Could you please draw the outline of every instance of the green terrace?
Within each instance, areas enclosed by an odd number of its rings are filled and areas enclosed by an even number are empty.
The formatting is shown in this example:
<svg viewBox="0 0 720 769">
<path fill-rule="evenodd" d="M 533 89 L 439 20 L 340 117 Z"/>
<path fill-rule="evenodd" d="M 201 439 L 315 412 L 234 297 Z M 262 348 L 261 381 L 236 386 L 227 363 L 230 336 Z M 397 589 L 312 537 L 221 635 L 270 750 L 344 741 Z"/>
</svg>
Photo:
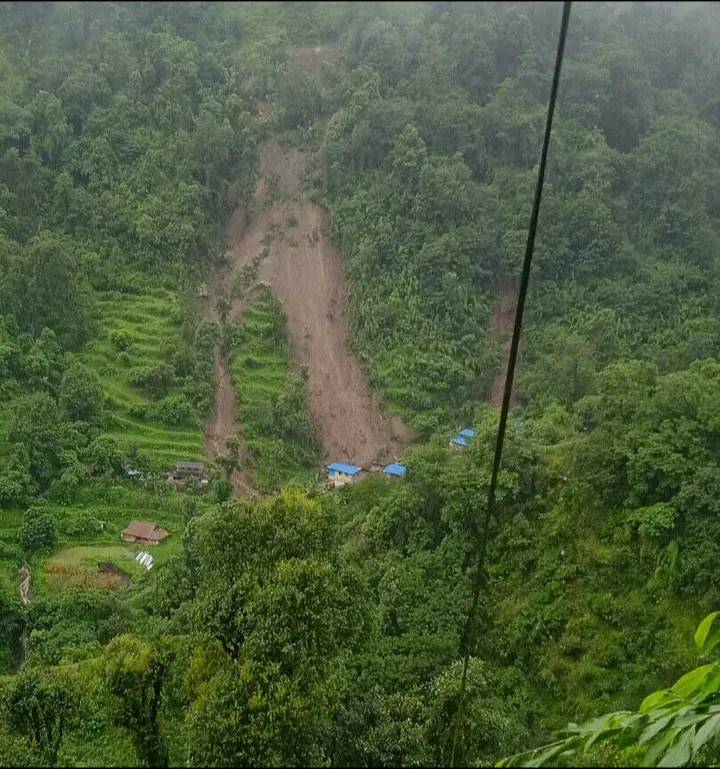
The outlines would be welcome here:
<svg viewBox="0 0 720 769">
<path fill-rule="evenodd" d="M 152 415 L 153 400 L 145 389 L 131 384 L 131 371 L 154 366 L 171 356 L 181 331 L 177 317 L 177 296 L 167 289 L 146 287 L 139 293 L 102 292 L 97 302 L 98 338 L 86 347 L 82 357 L 85 363 L 96 372 L 101 381 L 110 415 L 107 433 L 118 441 L 125 451 L 138 451 L 151 465 L 163 467 L 182 459 L 202 459 L 203 451 L 202 433 L 198 418 L 195 425 L 179 426 L 164 424 Z M 167 387 L 167 396 L 179 394 L 178 383 L 174 381 Z"/>
</svg>

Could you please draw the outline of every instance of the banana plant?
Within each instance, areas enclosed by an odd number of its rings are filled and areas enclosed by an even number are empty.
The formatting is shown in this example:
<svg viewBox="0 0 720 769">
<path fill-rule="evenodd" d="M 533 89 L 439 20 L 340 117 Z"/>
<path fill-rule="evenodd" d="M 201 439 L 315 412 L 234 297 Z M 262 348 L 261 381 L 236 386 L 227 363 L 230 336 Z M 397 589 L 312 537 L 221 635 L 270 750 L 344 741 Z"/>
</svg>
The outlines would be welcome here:
<svg viewBox="0 0 720 769">
<path fill-rule="evenodd" d="M 720 661 L 705 664 L 685 674 L 670 688 L 655 692 L 646 697 L 637 711 L 622 711 L 606 714 L 582 724 L 569 724 L 556 741 L 542 747 L 503 759 L 496 765 L 502 767 L 513 766 L 532 767 L 572 765 L 574 760 L 589 753 L 593 748 L 604 743 L 612 754 L 632 749 L 633 758 L 638 757 L 641 765 L 649 767 L 679 767 L 698 764 L 715 765 L 720 751 Z M 720 643 L 720 629 L 715 627 L 720 613 L 716 611 L 707 616 L 699 625 L 695 634 L 695 644 L 700 657 L 708 657 Z"/>
</svg>

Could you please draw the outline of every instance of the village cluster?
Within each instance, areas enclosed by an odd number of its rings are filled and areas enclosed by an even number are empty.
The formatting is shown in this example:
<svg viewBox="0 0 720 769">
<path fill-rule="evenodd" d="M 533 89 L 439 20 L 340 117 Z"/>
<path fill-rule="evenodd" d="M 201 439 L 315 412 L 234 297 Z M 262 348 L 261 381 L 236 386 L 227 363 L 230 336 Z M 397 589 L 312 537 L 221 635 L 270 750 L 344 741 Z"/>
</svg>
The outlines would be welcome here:
<svg viewBox="0 0 720 769">
<path fill-rule="evenodd" d="M 392 479 L 402 479 L 408 471 L 405 465 L 395 462 L 383 466 L 373 465 L 367 469 L 357 465 L 336 461 L 327 465 L 327 480 L 331 486 L 338 488 L 362 479 L 370 473 L 382 472 L 385 477 Z M 203 462 L 191 461 L 178 461 L 173 470 L 164 473 L 165 480 L 179 489 L 187 488 L 193 484 L 204 488 L 209 482 Z M 152 522 L 142 521 L 134 521 L 120 534 L 123 541 L 133 544 L 157 545 L 169 536 L 169 532 Z M 462 450 L 468 448 L 472 440 L 478 433 L 472 428 L 463 428 L 449 442 L 450 448 Z M 137 559 L 150 570 L 153 564 L 152 556 L 147 553 L 139 553 Z M 140 479 L 145 477 L 141 471 L 130 468 L 125 471 L 129 477 Z"/>
<path fill-rule="evenodd" d="M 340 462 L 333 462 L 327 466 L 327 479 L 335 487 L 340 487 L 360 480 L 366 476 L 368 471 L 357 465 Z M 469 446 L 471 441 L 477 434 L 473 428 L 462 428 L 449 444 L 452 449 L 465 449 Z M 406 475 L 407 469 L 403 464 L 391 463 L 382 468 L 383 475 L 390 478 L 401 478 Z M 369 468 L 369 473 L 379 472 L 381 467 L 374 465 Z"/>
</svg>

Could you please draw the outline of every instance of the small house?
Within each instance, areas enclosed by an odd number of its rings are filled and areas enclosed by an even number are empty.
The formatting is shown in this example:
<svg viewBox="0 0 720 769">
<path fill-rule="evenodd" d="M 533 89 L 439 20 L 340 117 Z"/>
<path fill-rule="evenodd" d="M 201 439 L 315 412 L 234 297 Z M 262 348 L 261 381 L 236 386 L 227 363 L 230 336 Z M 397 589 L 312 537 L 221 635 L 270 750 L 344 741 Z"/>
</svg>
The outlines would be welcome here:
<svg viewBox="0 0 720 769">
<path fill-rule="evenodd" d="M 176 478 L 184 478 L 192 476 L 197 477 L 204 477 L 204 465 L 202 462 L 194 461 L 177 461 L 173 475 Z"/>
<path fill-rule="evenodd" d="M 183 489 L 194 482 L 198 482 L 203 485 L 202 481 L 207 478 L 203 462 L 185 460 L 176 462 L 174 469 L 168 471 L 165 475 L 167 482 L 173 485 L 178 489 Z"/>
<path fill-rule="evenodd" d="M 397 463 L 391 463 L 384 467 L 383 472 L 385 476 L 392 478 L 401 478 L 405 476 L 406 472 L 406 468 L 404 465 Z"/>
<path fill-rule="evenodd" d="M 476 435 L 477 431 L 471 428 L 464 428 L 459 431 L 458 435 L 451 440 L 449 444 L 451 448 L 465 449 L 469 446 L 471 441 Z"/>
<path fill-rule="evenodd" d="M 140 543 L 152 545 L 157 545 L 169 536 L 169 532 L 152 522 L 142 521 L 133 521 L 127 528 L 122 531 L 121 536 L 122 540 L 129 543 Z"/>
<path fill-rule="evenodd" d="M 355 465 L 337 462 L 328 465 L 328 479 L 336 488 L 356 481 L 363 476 L 362 468 Z"/>
</svg>

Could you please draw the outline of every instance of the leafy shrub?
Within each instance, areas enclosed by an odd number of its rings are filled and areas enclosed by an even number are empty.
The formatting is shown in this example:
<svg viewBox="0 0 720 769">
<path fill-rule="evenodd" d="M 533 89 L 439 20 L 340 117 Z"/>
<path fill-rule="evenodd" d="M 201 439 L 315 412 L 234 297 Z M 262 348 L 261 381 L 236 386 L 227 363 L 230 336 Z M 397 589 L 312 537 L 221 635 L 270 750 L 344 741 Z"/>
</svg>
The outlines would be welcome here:
<svg viewBox="0 0 720 769">
<path fill-rule="evenodd" d="M 66 370 L 61 381 L 59 393 L 59 403 L 65 415 L 72 420 L 79 420 L 91 422 L 97 420 L 102 416 L 103 408 L 103 391 L 96 374 L 75 361 Z"/>
<path fill-rule="evenodd" d="M 214 380 L 202 379 L 192 379 L 186 383 L 183 389 L 183 394 L 192 404 L 197 413 L 204 414 L 208 413 L 213 402 L 216 389 L 216 384 Z"/>
<path fill-rule="evenodd" d="M 132 386 L 146 388 L 153 396 L 158 398 L 166 396 L 172 384 L 175 372 L 172 366 L 166 363 L 159 363 L 153 366 L 140 366 L 132 368 L 129 375 L 129 381 Z"/>
<path fill-rule="evenodd" d="M 90 511 L 82 511 L 79 513 L 74 513 L 71 518 L 62 524 L 62 530 L 65 535 L 72 538 L 88 538 L 93 537 L 101 533 L 104 528 L 104 522 L 95 517 Z"/>
<path fill-rule="evenodd" d="M 126 460 L 125 456 L 114 439 L 107 435 L 96 438 L 91 444 L 88 451 L 90 460 L 96 474 L 119 474 L 122 470 Z"/>
<path fill-rule="evenodd" d="M 132 343 L 133 339 L 131 334 L 127 331 L 123 329 L 119 329 L 111 332 L 109 336 L 109 339 L 114 348 L 120 352 L 128 350 Z"/>
<path fill-rule="evenodd" d="M 16 444 L 10 457 L 5 460 L 5 465 L 0 475 L 0 506 L 9 506 L 22 504 L 32 491 L 33 485 L 29 467 L 29 458 L 25 449 L 21 444 Z"/>
<path fill-rule="evenodd" d="M 172 365 L 177 375 L 182 376 L 187 376 L 192 374 L 195 362 L 193 351 L 187 344 L 182 344 L 171 353 Z"/>
<path fill-rule="evenodd" d="M 173 425 L 191 424 L 194 416 L 194 410 L 192 405 L 184 394 L 179 394 L 166 397 L 153 406 L 149 414 L 155 419 L 166 424 Z"/>
<path fill-rule="evenodd" d="M 219 341 L 219 328 L 217 323 L 209 319 L 204 319 L 197 327 L 194 338 L 194 344 L 197 349 L 211 349 Z"/>
<path fill-rule="evenodd" d="M 24 737 L 15 733 L 7 732 L 4 728 L 0 730 L 0 760 L 3 766 L 27 767 L 40 765 L 40 759 L 34 751 L 30 742 Z"/>
<path fill-rule="evenodd" d="M 51 552 L 57 544 L 57 527 L 55 519 L 50 512 L 41 508 L 31 507 L 25 513 L 22 527 L 19 534 L 20 544 L 27 553 L 44 552 Z"/>
<path fill-rule="evenodd" d="M 76 462 L 72 462 L 69 466 L 64 468 L 59 478 L 56 479 L 51 486 L 52 498 L 64 504 L 69 504 L 74 497 L 82 476 L 82 467 Z"/>
<path fill-rule="evenodd" d="M 228 481 L 221 479 L 215 479 L 212 483 L 212 490 L 214 498 L 218 502 L 223 502 L 229 500 L 232 494 L 232 485 Z"/>
<path fill-rule="evenodd" d="M 142 404 L 134 404 L 128 408 L 128 412 L 130 416 L 135 419 L 145 419 L 147 415 L 147 407 Z"/>
</svg>

